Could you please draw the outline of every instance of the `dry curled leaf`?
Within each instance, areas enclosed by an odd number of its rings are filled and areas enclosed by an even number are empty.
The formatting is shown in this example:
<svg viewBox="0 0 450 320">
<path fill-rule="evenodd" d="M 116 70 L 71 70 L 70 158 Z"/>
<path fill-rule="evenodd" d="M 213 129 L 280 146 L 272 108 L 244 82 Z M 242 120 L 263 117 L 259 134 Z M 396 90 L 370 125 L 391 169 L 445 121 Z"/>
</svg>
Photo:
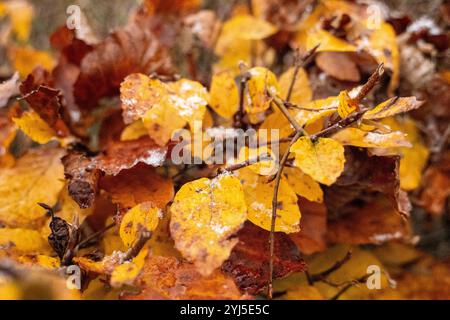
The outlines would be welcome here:
<svg viewBox="0 0 450 320">
<path fill-rule="evenodd" d="M 98 183 L 101 173 L 91 158 L 88 151 L 84 150 L 80 147 L 78 148 L 75 146 L 61 159 L 64 166 L 64 171 L 65 177 L 69 180 L 68 189 L 70 195 L 81 208 L 86 208 L 91 207 L 95 199 L 98 188 Z"/>
<path fill-rule="evenodd" d="M 65 137 L 70 133 L 66 123 L 67 114 L 61 101 L 62 97 L 60 91 L 51 87 L 51 81 L 50 74 L 45 70 L 38 68 L 33 71 L 22 83 L 19 87 L 24 99 L 28 102 L 30 106 L 55 132 L 58 137 Z"/>
</svg>

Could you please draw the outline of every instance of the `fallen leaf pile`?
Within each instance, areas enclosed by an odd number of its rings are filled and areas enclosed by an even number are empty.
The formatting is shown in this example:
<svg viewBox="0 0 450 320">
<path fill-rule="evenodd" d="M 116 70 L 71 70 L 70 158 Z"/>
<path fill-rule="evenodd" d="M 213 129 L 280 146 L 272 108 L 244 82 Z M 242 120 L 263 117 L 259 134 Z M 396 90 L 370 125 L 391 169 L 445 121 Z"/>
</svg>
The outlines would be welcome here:
<svg viewBox="0 0 450 320">
<path fill-rule="evenodd" d="M 29 40 L 37 12 L 27 0 L 0 1 L 0 78 L 0 299 L 381 299 L 450 299 L 450 195 L 449 4 L 443 4 L 433 17 L 411 18 L 407 13 L 388 8 L 384 2 L 327 0 L 262 0 L 242 1 L 144 0 L 129 15 L 127 22 L 101 38 L 83 16 L 83 31 L 62 26 L 49 35 L 50 51 L 34 48 Z M 66 279 L 77 269 L 80 286 L 69 286 Z"/>
</svg>

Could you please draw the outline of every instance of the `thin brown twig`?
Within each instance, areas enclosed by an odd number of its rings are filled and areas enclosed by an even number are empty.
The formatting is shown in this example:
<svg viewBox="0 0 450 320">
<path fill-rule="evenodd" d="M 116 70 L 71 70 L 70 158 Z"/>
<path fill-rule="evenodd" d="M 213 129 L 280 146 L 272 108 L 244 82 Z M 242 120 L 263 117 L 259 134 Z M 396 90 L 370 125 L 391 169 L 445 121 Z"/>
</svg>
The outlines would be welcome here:
<svg viewBox="0 0 450 320">
<path fill-rule="evenodd" d="M 329 137 L 330 136 L 342 129 L 346 128 L 347 127 L 355 122 L 359 121 L 368 110 L 369 109 L 364 109 L 360 111 L 352 113 L 347 117 L 337 122 L 331 126 L 315 134 L 310 136 L 310 138 L 313 142 L 319 138 Z"/>
<path fill-rule="evenodd" d="M 375 86 L 384 72 L 384 64 L 382 63 L 380 64 L 379 64 L 376 70 L 372 74 L 369 78 L 367 82 L 363 85 L 355 98 L 351 99 L 353 105 L 358 106 L 362 99 L 367 96 L 367 95 Z"/>
<path fill-rule="evenodd" d="M 290 84 L 287 95 L 285 100 L 288 102 L 290 101 L 293 90 L 294 87 L 297 79 L 298 74 L 301 68 L 303 68 L 311 59 L 315 54 L 320 45 L 319 43 L 317 46 L 310 50 L 302 57 L 299 56 L 299 54 L 298 49 L 295 54 L 294 63 L 295 67 L 293 76 L 291 81 Z"/>
<path fill-rule="evenodd" d="M 94 239 L 100 236 L 110 229 L 116 225 L 116 222 L 113 222 L 111 223 L 100 230 L 96 232 L 95 232 L 86 238 L 81 241 L 78 245 L 78 248 L 82 248 L 83 246 L 87 244 Z"/>
<path fill-rule="evenodd" d="M 254 40 L 251 40 L 250 47 L 250 63 L 251 67 L 254 67 L 256 64 L 256 56 L 257 52 L 256 43 Z M 247 7 L 250 15 L 253 16 L 254 14 L 254 12 L 252 0 L 247 0 Z"/>
<path fill-rule="evenodd" d="M 332 273 L 339 269 L 346 263 L 351 259 L 352 253 L 351 251 L 348 251 L 346 255 L 341 259 L 336 262 L 329 268 L 324 271 L 317 274 L 311 275 L 310 274 L 308 282 L 310 280 L 312 284 L 319 281 L 322 281 Z"/>
<path fill-rule="evenodd" d="M 250 74 L 247 72 L 242 71 L 241 74 L 241 78 L 239 84 L 239 103 L 238 112 L 235 114 L 234 119 L 234 127 L 241 128 L 243 128 L 244 124 L 243 122 L 244 118 L 245 111 L 244 108 L 245 90 L 248 82 L 250 78 Z M 244 66 L 241 65 L 241 69 L 244 69 Z"/>
<path fill-rule="evenodd" d="M 288 109 L 286 107 L 284 101 L 272 93 L 268 91 L 267 91 L 272 100 L 272 101 L 280 110 L 283 114 L 288 120 L 297 132 L 302 132 L 303 135 L 307 135 L 303 128 L 295 119 L 290 113 Z"/>
<path fill-rule="evenodd" d="M 210 51 L 206 59 L 205 65 L 210 69 L 209 72 L 211 75 L 211 69 L 212 63 L 215 57 L 215 52 L 221 35 L 223 31 L 223 22 L 228 18 L 231 13 L 233 8 L 237 1 L 238 0 L 233 0 L 231 1 L 230 1 L 228 6 L 226 9 L 222 10 L 219 9 L 219 13 L 223 13 L 220 15 L 218 15 L 218 19 L 222 22 L 212 42 Z"/>
<path fill-rule="evenodd" d="M 303 135 L 303 131 L 297 131 L 290 143 L 280 162 L 280 166 L 278 169 L 275 180 L 274 193 L 272 201 L 272 206 L 271 229 L 269 239 L 270 260 L 269 261 L 269 273 L 268 296 L 271 300 L 273 296 L 273 274 L 274 266 L 273 262 L 274 250 L 274 237 L 276 218 L 277 211 L 278 205 L 278 192 L 284 167 L 287 161 L 292 145 Z"/>
<path fill-rule="evenodd" d="M 227 172 L 232 172 L 238 170 L 256 163 L 262 161 L 267 161 L 272 160 L 274 159 L 270 156 L 263 156 L 259 157 L 258 155 L 258 157 L 250 159 L 247 160 L 236 164 L 231 165 L 225 168 L 221 168 L 218 170 L 218 174 L 221 174 Z"/>
<path fill-rule="evenodd" d="M 371 273 L 363 276 L 348 283 L 335 294 L 330 300 L 337 300 L 346 292 L 351 288 L 359 284 L 366 282 L 368 278 L 374 274 L 375 273 Z"/>
<path fill-rule="evenodd" d="M 123 257 L 123 261 L 127 261 L 132 259 L 137 256 L 146 243 L 151 237 L 152 236 L 152 232 L 144 228 L 141 232 L 139 239 L 136 242 L 127 252 L 124 258 Z"/>
</svg>

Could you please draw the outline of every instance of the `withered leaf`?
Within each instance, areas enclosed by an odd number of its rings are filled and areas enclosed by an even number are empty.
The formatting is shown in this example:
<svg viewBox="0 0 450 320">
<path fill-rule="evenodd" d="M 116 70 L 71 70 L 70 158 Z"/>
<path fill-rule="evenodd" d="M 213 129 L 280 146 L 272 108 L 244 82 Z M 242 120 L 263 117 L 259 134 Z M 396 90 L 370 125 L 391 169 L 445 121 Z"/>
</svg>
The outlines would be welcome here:
<svg viewBox="0 0 450 320">
<path fill-rule="evenodd" d="M 238 236 L 239 241 L 232 251 L 229 259 L 223 263 L 222 268 L 223 271 L 234 278 L 237 286 L 243 291 L 250 294 L 255 294 L 261 291 L 267 286 L 269 278 L 269 248 L 268 246 L 269 232 L 247 221 L 244 227 L 239 231 Z M 304 271 L 307 266 L 301 257 L 296 245 L 291 241 L 287 235 L 278 231 L 275 235 L 274 268 L 274 278 L 280 278 L 289 275 L 290 273 Z"/>
<path fill-rule="evenodd" d="M 51 75 L 43 69 L 37 68 L 24 80 L 20 86 L 20 91 L 24 99 L 28 102 L 30 106 L 49 126 L 55 130 L 56 134 L 60 137 L 65 137 L 69 135 L 69 130 L 65 122 L 67 115 L 61 102 L 62 97 L 60 91 L 51 87 Z"/>
<path fill-rule="evenodd" d="M 387 156 L 383 157 L 377 156 L 370 156 L 364 151 L 359 150 L 355 148 L 346 148 L 346 163 L 344 172 L 338 179 L 335 184 L 325 190 L 325 202 L 330 210 L 336 212 L 343 208 L 348 204 L 362 195 L 370 192 L 380 192 L 386 195 L 392 202 L 394 207 L 404 216 L 408 216 L 410 208 L 408 197 L 400 190 L 399 171 L 399 156 Z"/>
<path fill-rule="evenodd" d="M 302 218 L 300 222 L 300 232 L 289 234 L 290 239 L 296 244 L 301 253 L 309 255 L 318 252 L 324 251 L 327 246 L 326 236 L 327 234 L 327 207 L 322 203 L 312 202 L 302 198 L 299 198 L 299 205 L 302 210 Z"/>
<path fill-rule="evenodd" d="M 338 219 L 330 221 L 328 225 L 327 240 L 332 243 L 343 243 L 359 245 L 366 244 L 380 244 L 394 240 L 407 240 L 411 235 L 411 231 L 408 222 L 404 220 L 392 206 L 385 200 L 378 200 L 367 204 L 361 208 L 354 208 L 352 212 Z"/>
<path fill-rule="evenodd" d="M 179 260 L 173 257 L 148 256 L 142 271 L 135 281 L 136 285 L 141 288 L 141 292 L 136 295 L 122 295 L 123 299 L 131 300 L 154 299 L 198 300 L 221 299 L 243 299 L 247 297 L 242 295 L 237 288 L 232 279 L 227 277 L 217 270 L 212 274 L 206 277 L 201 276 L 193 265 Z"/>
<path fill-rule="evenodd" d="M 117 175 L 123 170 L 132 168 L 139 163 L 143 163 L 155 167 L 161 166 L 164 162 L 168 153 L 168 146 L 163 147 L 159 146 L 149 137 L 142 137 L 136 140 L 119 141 L 114 143 L 109 144 L 107 149 L 102 152 L 96 159 L 98 167 L 108 175 Z"/>
<path fill-rule="evenodd" d="M 70 195 L 78 204 L 82 208 L 86 208 L 91 207 L 95 199 L 98 187 L 98 181 L 101 174 L 88 150 L 85 149 L 81 146 L 74 146 L 62 159 L 65 177 L 69 180 L 68 190 Z"/>
<path fill-rule="evenodd" d="M 101 97 L 114 95 L 118 93 L 119 87 L 122 81 L 128 74 L 140 72 L 145 74 L 149 74 L 153 72 L 160 74 L 165 74 L 170 73 L 170 68 L 171 62 L 166 48 L 162 46 L 154 35 L 150 30 L 141 28 L 134 23 L 130 23 L 123 28 L 116 31 L 99 44 L 82 59 L 80 67 L 80 74 L 74 86 L 74 94 L 78 105 L 85 109 L 93 109 Z"/>
<path fill-rule="evenodd" d="M 353 59 L 352 60 L 353 55 L 349 53 L 343 52 L 320 52 L 316 58 L 316 64 L 325 72 L 329 75 L 339 80 L 345 81 L 358 82 L 362 79 L 357 65 Z"/>
<path fill-rule="evenodd" d="M 165 208 L 168 202 L 172 200 L 174 193 L 172 181 L 156 173 L 154 168 L 144 164 L 140 164 L 130 169 L 121 171 L 118 175 L 105 175 L 100 181 L 100 187 L 109 193 L 113 202 L 119 205 L 122 210 L 127 210 L 142 203 L 151 202 L 161 209 Z"/>
</svg>

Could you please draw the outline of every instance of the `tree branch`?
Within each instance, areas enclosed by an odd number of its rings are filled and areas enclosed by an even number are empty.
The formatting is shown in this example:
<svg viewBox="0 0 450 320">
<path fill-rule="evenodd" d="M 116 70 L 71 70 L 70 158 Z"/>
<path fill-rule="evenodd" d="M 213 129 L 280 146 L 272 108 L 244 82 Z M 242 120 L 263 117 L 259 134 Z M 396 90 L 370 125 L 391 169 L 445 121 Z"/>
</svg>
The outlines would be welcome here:
<svg viewBox="0 0 450 320">
<path fill-rule="evenodd" d="M 294 72 L 288 91 L 285 101 L 290 101 L 294 86 L 297 79 L 298 74 L 299 70 L 305 66 L 311 59 L 315 54 L 320 45 L 319 43 L 317 46 L 310 50 L 302 57 L 299 56 L 299 52 L 297 50 L 295 55 L 294 62 L 295 67 Z"/>
<path fill-rule="evenodd" d="M 273 272 L 274 266 L 273 262 L 274 254 L 274 234 L 275 230 L 276 218 L 278 206 L 278 192 L 279 188 L 284 167 L 286 163 L 292 146 L 303 134 L 303 130 L 301 131 L 297 131 L 290 143 L 280 162 L 280 166 L 278 169 L 275 179 L 274 194 L 273 193 L 272 204 L 271 229 L 269 239 L 270 260 L 269 261 L 269 273 L 268 296 L 271 300 L 273 296 Z"/>
</svg>

